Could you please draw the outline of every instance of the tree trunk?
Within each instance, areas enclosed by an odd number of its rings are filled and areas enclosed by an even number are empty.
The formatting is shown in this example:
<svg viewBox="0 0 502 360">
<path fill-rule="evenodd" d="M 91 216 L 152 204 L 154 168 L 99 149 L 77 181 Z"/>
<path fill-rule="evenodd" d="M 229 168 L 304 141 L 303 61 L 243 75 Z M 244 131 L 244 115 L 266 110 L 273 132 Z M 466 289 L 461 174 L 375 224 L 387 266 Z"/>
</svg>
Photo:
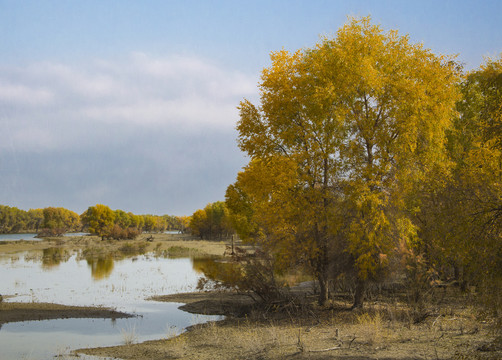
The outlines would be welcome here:
<svg viewBox="0 0 502 360">
<path fill-rule="evenodd" d="M 325 305 L 327 303 L 329 296 L 329 282 L 327 278 L 324 274 L 318 276 L 318 278 L 320 290 L 318 302 L 321 306 Z"/>
<path fill-rule="evenodd" d="M 354 303 L 352 307 L 353 310 L 356 309 L 362 308 L 363 306 L 364 299 L 365 281 L 361 279 L 358 277 L 357 279 L 354 299 Z"/>
<path fill-rule="evenodd" d="M 468 283 L 467 278 L 465 273 L 465 269 L 463 266 L 455 265 L 454 266 L 454 275 L 456 284 L 460 287 L 461 292 L 465 293 L 466 292 L 467 292 L 468 287 Z"/>
</svg>

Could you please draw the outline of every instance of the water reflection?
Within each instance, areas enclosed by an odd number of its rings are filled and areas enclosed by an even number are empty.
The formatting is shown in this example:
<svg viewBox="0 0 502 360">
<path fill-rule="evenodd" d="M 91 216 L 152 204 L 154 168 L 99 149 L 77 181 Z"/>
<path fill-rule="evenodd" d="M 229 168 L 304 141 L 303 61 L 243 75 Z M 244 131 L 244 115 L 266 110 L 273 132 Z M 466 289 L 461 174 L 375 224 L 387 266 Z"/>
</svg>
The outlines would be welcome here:
<svg viewBox="0 0 502 360">
<path fill-rule="evenodd" d="M 194 290 L 201 273 L 194 270 L 192 262 L 189 258 L 173 259 L 157 257 L 153 254 L 140 255 L 124 258 L 117 258 L 108 253 L 85 257 L 80 253 L 73 253 L 57 249 L 50 249 L 0 256 L 0 288 L 3 294 L 18 294 L 11 301 L 33 302 L 52 302 L 71 305 L 93 305 L 118 306 L 145 299 L 150 296 Z"/>
<path fill-rule="evenodd" d="M 44 269 L 49 269 L 53 268 L 58 265 L 63 261 L 68 261 L 70 255 L 66 249 L 55 247 L 43 249 L 42 261 L 42 265 Z"/>
<path fill-rule="evenodd" d="M 106 278 L 110 276 L 114 268 L 114 260 L 112 256 L 108 255 L 109 256 L 96 258 L 94 257 L 86 257 L 86 261 L 91 270 L 91 275 L 94 280 L 100 280 Z"/>
<path fill-rule="evenodd" d="M 222 282 L 229 284 L 236 284 L 238 280 L 242 277 L 242 268 L 238 263 L 219 260 L 214 258 L 191 258 L 193 270 L 199 274 L 203 274 L 206 278 L 213 281 Z"/>
<path fill-rule="evenodd" d="M 192 258 L 191 260 L 193 269 L 198 273 L 201 274 L 205 274 L 207 270 L 215 266 L 215 260 L 211 258 L 207 257 L 205 258 Z"/>
<path fill-rule="evenodd" d="M 69 253 L 59 249 L 48 249 L 44 251 L 29 252 L 0 257 L 0 288 L 4 294 L 17 294 L 6 301 L 34 302 L 46 302 L 70 305 L 114 307 L 118 310 L 140 315 L 130 319 L 117 319 L 116 323 L 109 320 L 93 319 L 53 320 L 26 323 L 22 322 L 5 324 L 0 331 L 0 359 L 53 358 L 58 349 L 119 344 L 123 342 L 122 329 L 135 328 L 138 336 L 138 341 L 143 341 L 162 338 L 168 333 L 172 334 L 172 326 L 179 334 L 186 326 L 220 317 L 195 316 L 177 309 L 180 304 L 160 303 L 145 300 L 150 296 L 194 291 L 201 274 L 204 262 L 210 263 L 211 259 L 173 259 L 158 257 L 153 254 L 139 255 L 129 258 L 117 259 L 111 254 L 84 257 L 81 253 Z"/>
</svg>

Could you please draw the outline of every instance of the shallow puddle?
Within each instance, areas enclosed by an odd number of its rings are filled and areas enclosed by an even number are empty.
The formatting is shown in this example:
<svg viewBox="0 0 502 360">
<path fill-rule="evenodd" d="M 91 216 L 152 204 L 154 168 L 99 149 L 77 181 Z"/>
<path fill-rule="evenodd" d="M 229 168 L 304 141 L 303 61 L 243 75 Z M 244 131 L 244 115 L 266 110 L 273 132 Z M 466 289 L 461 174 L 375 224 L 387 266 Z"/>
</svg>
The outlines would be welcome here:
<svg viewBox="0 0 502 360">
<path fill-rule="evenodd" d="M 190 314 L 177 309 L 180 304 L 155 302 L 145 300 L 149 296 L 193 291 L 201 275 L 193 268 L 190 258 L 173 259 L 157 257 L 152 254 L 140 255 L 120 260 L 110 258 L 82 260 L 75 254 L 58 254 L 54 249 L 53 252 L 27 252 L 9 256 L 0 257 L 0 288 L 3 294 L 17 295 L 7 301 L 30 302 L 48 302 L 68 305 L 112 307 L 120 311 L 136 314 L 134 318 L 113 320 L 107 319 L 72 319 L 33 321 L 4 324 L 0 329 L 0 346 L 2 359 L 52 359 L 57 355 L 68 354 L 71 349 L 122 344 L 129 341 L 137 342 L 168 337 L 182 332 L 187 326 L 221 318 L 214 316 L 202 316 Z"/>
</svg>

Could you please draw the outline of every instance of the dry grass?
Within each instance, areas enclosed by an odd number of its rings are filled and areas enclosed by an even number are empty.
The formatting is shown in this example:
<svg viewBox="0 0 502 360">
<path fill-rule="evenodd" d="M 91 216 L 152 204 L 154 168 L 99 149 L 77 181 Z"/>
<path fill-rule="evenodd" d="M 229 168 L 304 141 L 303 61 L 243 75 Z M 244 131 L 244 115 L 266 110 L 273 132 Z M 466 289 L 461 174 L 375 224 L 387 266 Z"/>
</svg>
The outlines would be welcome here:
<svg viewBox="0 0 502 360">
<path fill-rule="evenodd" d="M 402 360 L 421 359 L 469 359 L 490 360 L 502 358 L 502 348 L 488 347 L 495 343 L 496 336 L 489 324 L 478 321 L 473 308 L 463 307 L 446 309 L 436 317 L 430 317 L 423 323 L 415 324 L 406 317 L 406 309 L 372 304 L 367 311 L 353 312 L 339 307 L 321 308 L 313 306 L 314 317 L 302 312 L 294 314 L 253 311 L 243 318 L 228 318 L 220 322 L 213 322 L 192 327 L 189 332 L 169 339 L 128 346 L 85 350 L 84 353 L 126 359 L 271 359 L 328 359 L 338 357 L 342 359 L 398 359 Z"/>
<path fill-rule="evenodd" d="M 470 359 L 487 360 L 502 359 L 502 339 L 498 338 L 493 322 L 479 316 L 478 308 L 467 299 L 452 291 L 441 307 L 433 306 L 427 310 L 432 314 L 420 323 L 414 323 L 413 310 L 393 297 L 367 303 L 364 311 L 350 311 L 347 300 L 333 301 L 328 307 L 318 307 L 313 298 L 307 298 L 305 304 L 294 309 L 287 306 L 273 308 L 283 311 L 256 309 L 247 312 L 247 316 L 240 318 L 230 317 L 220 322 L 194 326 L 189 332 L 172 339 L 124 347 L 94 350 L 96 354 L 127 359 L 314 359 L 397 359 L 401 360 L 422 359 Z M 193 304 L 211 301 L 211 294 L 198 294 Z M 228 294 L 224 298 L 227 302 L 230 298 Z"/>
<path fill-rule="evenodd" d="M 67 251 L 87 251 L 87 255 L 95 255 L 97 256 L 109 253 L 120 253 L 119 249 L 127 244 L 128 247 L 140 249 L 142 252 L 167 251 L 171 248 L 184 248 L 199 254 L 216 255 L 223 255 L 226 244 L 224 241 L 213 241 L 199 240 L 191 236 L 180 234 L 143 234 L 134 240 L 110 240 L 102 241 L 100 237 L 94 236 L 79 236 L 59 238 L 49 238 L 39 241 L 20 241 L 0 242 L 0 253 L 13 253 L 23 251 L 41 250 L 51 248 L 56 246 Z M 146 240 L 151 236 L 154 238 L 152 242 Z"/>
<path fill-rule="evenodd" d="M 133 325 L 121 330 L 122 337 L 123 339 L 124 345 L 131 345 L 137 342 L 138 338 L 138 335 L 137 335 L 135 326 Z"/>
</svg>

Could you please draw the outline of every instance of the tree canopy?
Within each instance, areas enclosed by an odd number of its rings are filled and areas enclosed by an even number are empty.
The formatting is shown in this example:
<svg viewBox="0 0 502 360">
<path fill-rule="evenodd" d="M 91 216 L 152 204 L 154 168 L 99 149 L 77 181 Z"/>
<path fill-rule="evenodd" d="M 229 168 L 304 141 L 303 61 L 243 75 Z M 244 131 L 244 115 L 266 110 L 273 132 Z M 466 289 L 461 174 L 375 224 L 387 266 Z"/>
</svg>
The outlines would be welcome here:
<svg viewBox="0 0 502 360">
<path fill-rule="evenodd" d="M 435 54 L 394 31 L 385 32 L 368 18 L 350 20 L 333 38 L 323 38 L 316 46 L 291 53 L 285 50 L 272 53 L 270 67 L 263 70 L 260 88 L 261 98 L 259 107 L 244 99 L 239 106 L 240 119 L 237 125 L 239 146 L 252 160 L 227 191 L 227 203 L 233 215 L 241 219 L 245 235 L 264 245 L 286 260 L 283 264 L 302 263 L 309 266 L 321 285 L 320 303 L 326 302 L 328 282 L 333 279 L 333 259 L 343 259 L 355 273 L 361 294 L 365 279 L 376 275 L 393 248 L 411 232 L 411 224 L 404 211 L 407 193 L 437 167 L 446 164 L 444 148 L 445 132 L 454 116 L 454 107 L 459 95 L 457 86 L 460 74 L 453 59 Z M 356 296 L 356 306 L 362 300 Z M 241 201 L 235 201 L 238 194 Z"/>
<path fill-rule="evenodd" d="M 448 133 L 447 149 L 452 166 L 451 171 L 445 176 L 429 178 L 425 189 L 420 198 L 422 206 L 416 220 L 419 232 L 418 250 L 442 278 L 454 278 L 465 291 L 473 284 L 490 304 L 490 308 L 500 315 L 502 288 L 502 241 L 502 189 L 501 185 L 502 167 L 501 127 L 502 121 L 502 56 L 497 59 L 488 59 L 482 67 L 469 73 L 459 85 L 463 96 L 457 104 L 458 113 Z"/>
</svg>

